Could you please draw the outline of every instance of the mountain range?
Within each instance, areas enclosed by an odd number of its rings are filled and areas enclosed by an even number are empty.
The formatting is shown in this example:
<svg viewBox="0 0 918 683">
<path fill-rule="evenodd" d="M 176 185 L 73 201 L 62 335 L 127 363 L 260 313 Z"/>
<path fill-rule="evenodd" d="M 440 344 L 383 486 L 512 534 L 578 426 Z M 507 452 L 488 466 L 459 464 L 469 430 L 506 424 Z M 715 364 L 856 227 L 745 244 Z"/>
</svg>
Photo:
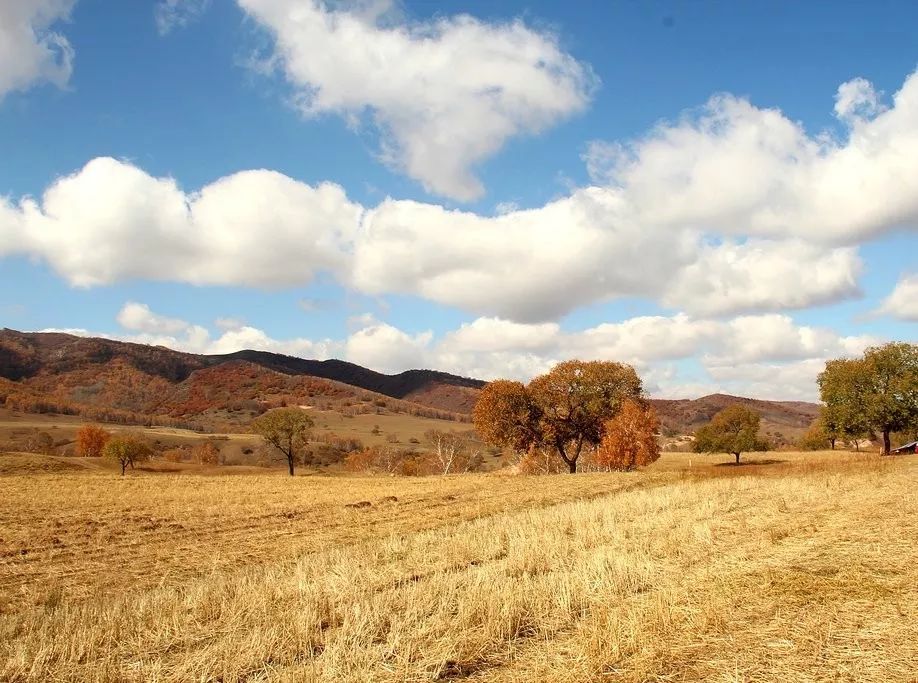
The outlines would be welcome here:
<svg viewBox="0 0 918 683">
<path fill-rule="evenodd" d="M 310 360 L 261 351 L 246 350 L 224 355 L 191 354 L 162 347 L 58 333 L 20 332 L 4 328 L 0 333 L 0 405 L 25 412 L 53 412 L 82 415 L 89 419 L 141 424 L 161 424 L 207 430 L 231 430 L 247 423 L 253 416 L 277 406 L 300 405 L 347 414 L 393 412 L 467 422 L 478 393 L 485 382 L 435 370 L 416 369 L 389 376 L 343 360 Z M 817 404 L 791 401 L 769 401 L 718 394 L 695 399 L 652 399 L 665 431 L 672 434 L 689 434 L 727 404 L 742 402 L 761 413 L 763 431 L 775 437 L 791 438 L 807 427 L 819 412 Z"/>
</svg>

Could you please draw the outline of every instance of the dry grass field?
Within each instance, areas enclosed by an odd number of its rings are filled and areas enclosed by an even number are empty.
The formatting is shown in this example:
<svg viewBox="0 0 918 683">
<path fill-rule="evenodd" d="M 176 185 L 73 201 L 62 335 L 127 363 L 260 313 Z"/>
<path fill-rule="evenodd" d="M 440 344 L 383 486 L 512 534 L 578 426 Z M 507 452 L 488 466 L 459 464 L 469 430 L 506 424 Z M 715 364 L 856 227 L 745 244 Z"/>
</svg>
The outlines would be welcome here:
<svg viewBox="0 0 918 683">
<path fill-rule="evenodd" d="M 429 478 L 313 476 L 134 473 L 124 478 L 75 459 L 0 455 L 0 681 L 389 681 L 918 681 L 918 494 L 918 460 L 835 453 L 803 454 L 774 453 L 741 467 L 721 466 L 725 458 L 668 454 L 645 472 L 531 477 L 488 474 Z"/>
</svg>

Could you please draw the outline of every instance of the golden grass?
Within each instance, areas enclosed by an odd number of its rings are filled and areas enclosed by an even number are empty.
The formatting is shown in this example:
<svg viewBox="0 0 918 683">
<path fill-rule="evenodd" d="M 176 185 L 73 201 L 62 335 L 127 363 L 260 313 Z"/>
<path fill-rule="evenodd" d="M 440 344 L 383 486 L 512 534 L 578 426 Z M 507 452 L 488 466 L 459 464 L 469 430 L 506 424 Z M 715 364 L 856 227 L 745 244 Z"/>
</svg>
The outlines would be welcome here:
<svg viewBox="0 0 918 683">
<path fill-rule="evenodd" d="M 776 464 L 715 468 L 716 458 L 668 456 L 643 473 L 534 477 L 480 475 L 419 479 L 253 476 L 231 477 L 144 475 L 121 479 L 105 472 L 0 476 L 0 596 L 0 680 L 417 681 L 456 678 L 479 681 L 840 681 L 918 681 L 918 562 L 918 468 L 913 460 L 827 454 L 813 456 L 780 453 Z"/>
</svg>

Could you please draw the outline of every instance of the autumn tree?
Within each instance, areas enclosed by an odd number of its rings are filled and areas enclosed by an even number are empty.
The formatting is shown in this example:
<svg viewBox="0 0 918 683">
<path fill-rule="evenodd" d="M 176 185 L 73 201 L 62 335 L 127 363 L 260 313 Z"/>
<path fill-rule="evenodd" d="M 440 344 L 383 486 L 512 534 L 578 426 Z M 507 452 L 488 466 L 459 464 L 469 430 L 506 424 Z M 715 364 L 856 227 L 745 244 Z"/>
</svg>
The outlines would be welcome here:
<svg viewBox="0 0 918 683">
<path fill-rule="evenodd" d="M 124 475 L 128 465 L 133 469 L 139 462 L 149 460 L 153 453 L 153 449 L 148 440 L 140 433 L 125 433 L 113 436 L 106 442 L 102 452 L 103 456 L 118 463 L 121 468 L 121 474 Z"/>
<path fill-rule="evenodd" d="M 76 435 L 76 455 L 83 457 L 101 457 L 104 446 L 111 437 L 110 433 L 99 425 L 89 424 L 84 424 L 78 431 Z"/>
<path fill-rule="evenodd" d="M 693 451 L 700 453 L 729 453 L 735 456 L 736 464 L 740 464 L 740 453 L 764 449 L 764 444 L 758 437 L 760 417 L 756 411 L 737 403 L 726 407 L 713 416 L 710 423 L 696 430 Z"/>
<path fill-rule="evenodd" d="M 861 359 L 844 359 L 828 361 L 825 369 L 818 379 L 821 397 L 826 407 L 826 413 L 833 416 L 844 433 L 874 430 L 882 434 L 884 455 L 891 451 L 890 434 L 896 431 L 908 431 L 918 426 L 918 345 L 904 342 L 893 342 L 881 346 L 868 348 Z"/>
<path fill-rule="evenodd" d="M 656 413 L 650 405 L 633 399 L 625 400 L 619 413 L 604 424 L 602 439 L 593 458 L 597 465 L 604 468 L 625 471 L 630 471 L 650 464 L 660 458 L 660 446 L 656 436 L 660 424 Z"/>
<path fill-rule="evenodd" d="M 287 460 L 290 477 L 294 475 L 295 464 L 301 461 L 306 452 L 314 421 L 300 408 L 280 408 L 268 412 L 254 420 L 251 425 L 252 431 L 262 437 L 266 443 L 272 446 L 283 454 Z"/>
<path fill-rule="evenodd" d="M 220 451 L 212 441 L 208 440 L 196 445 L 192 451 L 192 456 L 198 464 L 207 465 L 218 465 L 219 461 Z"/>
<path fill-rule="evenodd" d="M 506 380 L 498 380 L 485 386 L 473 411 L 473 419 L 477 432 L 485 442 L 502 447 L 509 447 L 522 454 L 538 449 L 550 449 L 564 462 L 570 473 L 576 473 L 578 459 L 585 448 L 595 448 L 601 442 L 604 423 L 618 413 L 625 399 L 642 397 L 641 380 L 631 366 L 613 362 L 571 360 L 560 363 L 547 373 L 533 379 L 528 385 Z"/>
</svg>

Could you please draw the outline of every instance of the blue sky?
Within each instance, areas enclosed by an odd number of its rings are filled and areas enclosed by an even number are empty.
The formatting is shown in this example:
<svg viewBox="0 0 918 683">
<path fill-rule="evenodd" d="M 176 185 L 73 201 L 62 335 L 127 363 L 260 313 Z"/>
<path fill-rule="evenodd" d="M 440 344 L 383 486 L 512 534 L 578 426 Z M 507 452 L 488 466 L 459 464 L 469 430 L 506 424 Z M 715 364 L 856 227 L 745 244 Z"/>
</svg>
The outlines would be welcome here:
<svg viewBox="0 0 918 683">
<path fill-rule="evenodd" d="M 26 0 L 0 9 L 0 325 L 27 330 L 64 329 L 216 353 L 250 346 L 310 357 L 343 357 L 387 372 L 423 366 L 477 376 L 526 378 L 569 356 L 605 358 L 635 363 L 654 395 L 693 396 L 717 390 L 776 398 L 814 398 L 813 378 L 826 358 L 858 353 L 870 343 L 916 337 L 918 270 L 914 264 L 918 200 L 918 9 L 913 2 L 858 3 L 464 2 L 269 0 L 157 0 L 122 3 L 97 0 Z"/>
</svg>

